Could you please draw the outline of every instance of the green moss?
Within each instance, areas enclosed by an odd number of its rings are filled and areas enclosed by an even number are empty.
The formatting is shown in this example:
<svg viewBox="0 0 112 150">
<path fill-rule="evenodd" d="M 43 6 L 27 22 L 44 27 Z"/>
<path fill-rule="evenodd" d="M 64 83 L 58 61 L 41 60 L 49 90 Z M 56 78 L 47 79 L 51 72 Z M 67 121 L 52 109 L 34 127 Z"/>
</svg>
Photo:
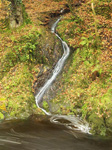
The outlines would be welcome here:
<svg viewBox="0 0 112 150">
<path fill-rule="evenodd" d="M 33 113 L 32 106 L 33 105 L 35 104 L 34 97 L 34 96 L 31 89 L 32 85 L 32 83 L 31 83 L 33 78 L 27 65 L 23 64 L 17 64 L 16 68 L 11 68 L 13 69 L 9 71 L 5 77 L 1 80 L 1 84 L 3 85 L 3 89 L 2 89 L 1 93 L 5 98 L 7 101 L 6 106 L 7 104 L 7 114 L 6 118 L 10 116 L 11 118 L 15 117 L 19 118 L 23 118 L 27 116 L 27 117 L 31 114 Z"/>
<path fill-rule="evenodd" d="M 39 63 L 43 62 L 44 63 L 46 62 L 44 56 L 41 55 L 41 49 L 38 41 L 39 39 L 40 33 L 37 31 L 32 31 L 27 34 L 29 35 L 24 35 L 19 39 L 15 38 L 17 37 L 11 36 L 11 39 L 14 44 L 14 46 L 11 50 L 10 46 L 6 51 L 5 55 L 3 56 L 2 57 L 0 61 L 1 61 L 0 74 L 0 79 L 2 79 L 5 74 L 7 74 L 8 71 L 9 73 L 10 68 L 14 67 L 17 63 L 22 62 L 29 63 L 27 64 L 33 63 L 31 64 Z"/>
<path fill-rule="evenodd" d="M 101 135 L 104 136 L 106 135 L 106 126 L 105 126 L 103 118 L 99 118 L 98 115 L 94 114 L 91 114 L 89 117 L 89 122 L 91 125 L 91 131 L 93 134 L 97 134 L 96 133 Z"/>
<path fill-rule="evenodd" d="M 107 128 L 107 133 L 111 133 L 110 132 L 112 133 L 112 118 L 110 117 L 109 117 L 106 122 Z M 112 116 L 112 111 L 111 114 Z"/>
<path fill-rule="evenodd" d="M 23 23 L 26 24 L 31 24 L 32 23 L 31 20 L 25 10 L 25 6 L 26 5 L 22 4 L 22 8 L 23 18 Z"/>
<path fill-rule="evenodd" d="M 58 30 L 59 33 L 64 40 L 76 51 L 72 53 L 72 62 L 70 65 L 69 69 L 63 74 L 62 87 L 63 87 L 57 95 L 52 101 L 54 107 L 55 103 L 57 108 L 57 113 L 70 114 L 74 115 L 78 115 L 85 119 L 90 123 L 91 127 L 91 132 L 94 134 L 99 134 L 104 136 L 110 133 L 111 133 L 112 129 L 111 123 L 112 105 L 112 75 L 111 77 L 112 71 L 112 62 L 109 57 L 111 56 L 105 54 L 103 57 L 103 47 L 101 39 L 99 37 L 98 42 L 94 31 L 91 29 L 93 28 L 92 24 L 89 24 L 89 26 L 84 27 L 84 25 L 88 25 L 85 20 L 83 20 L 83 15 L 79 14 L 77 14 L 78 18 L 75 18 L 76 16 L 72 18 L 71 15 L 67 15 L 63 21 L 59 23 Z M 89 13 L 89 23 L 92 23 L 91 15 Z M 96 76 L 93 76 L 94 72 L 98 72 Z M 104 61 L 105 56 L 109 58 Z M 79 32 L 83 29 L 83 32 Z"/>
<path fill-rule="evenodd" d="M 4 119 L 4 115 L 0 112 L 0 120 Z"/>
</svg>

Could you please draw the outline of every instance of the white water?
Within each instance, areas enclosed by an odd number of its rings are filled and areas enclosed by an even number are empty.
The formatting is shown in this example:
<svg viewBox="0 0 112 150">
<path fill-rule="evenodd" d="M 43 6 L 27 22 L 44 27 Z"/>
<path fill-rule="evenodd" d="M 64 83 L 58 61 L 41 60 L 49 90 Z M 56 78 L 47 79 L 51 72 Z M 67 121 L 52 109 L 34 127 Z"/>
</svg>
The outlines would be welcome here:
<svg viewBox="0 0 112 150">
<path fill-rule="evenodd" d="M 52 115 L 52 114 L 48 112 L 44 109 L 39 106 L 39 104 L 41 101 L 45 93 L 50 86 L 56 78 L 62 69 L 63 66 L 70 53 L 70 49 L 67 44 L 67 43 L 63 41 L 55 31 L 56 29 L 56 27 L 61 18 L 59 18 L 53 25 L 51 29 L 51 32 L 56 35 L 61 42 L 63 47 L 63 51 L 64 51 L 62 56 L 57 63 L 53 71 L 53 73 L 51 77 L 44 85 L 40 90 L 38 94 L 35 97 L 35 99 L 37 107 L 41 109 L 45 114 L 50 115 L 51 115 L 50 121 L 53 123 L 58 124 L 64 124 L 59 122 L 61 121 L 59 120 L 63 119 L 66 121 L 64 122 L 68 121 L 71 123 L 65 123 L 64 125 L 68 128 L 74 130 L 79 130 L 85 133 L 89 133 L 89 131 L 90 129 L 88 124 L 83 122 L 82 121 L 81 119 L 74 116 L 58 115 Z"/>
<path fill-rule="evenodd" d="M 89 130 L 90 132 L 89 124 L 86 122 L 82 121 L 79 117 L 72 116 L 68 115 L 70 116 L 64 115 L 53 115 L 50 119 L 51 122 L 57 124 L 61 125 L 65 125 L 68 129 L 71 129 L 76 131 L 77 130 L 81 131 L 81 132 L 90 134 Z M 61 120 L 65 120 L 65 123 L 62 122 L 61 124 Z"/>
</svg>

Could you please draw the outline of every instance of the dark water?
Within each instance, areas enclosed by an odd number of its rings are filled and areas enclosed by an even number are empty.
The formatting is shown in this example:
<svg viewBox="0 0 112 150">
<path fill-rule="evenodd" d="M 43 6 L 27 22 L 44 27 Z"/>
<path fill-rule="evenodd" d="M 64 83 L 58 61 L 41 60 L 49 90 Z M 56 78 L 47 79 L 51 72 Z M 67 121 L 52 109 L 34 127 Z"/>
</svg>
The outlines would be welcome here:
<svg viewBox="0 0 112 150">
<path fill-rule="evenodd" d="M 0 150 L 112 150 L 112 139 L 104 139 L 96 137 L 94 137 L 90 135 L 81 133 L 80 131 L 72 131 L 68 129 L 61 125 L 58 125 L 50 123 L 49 118 L 45 118 L 41 116 L 35 117 L 36 116 L 32 117 L 27 120 L 21 120 L 5 121 L 4 123 L 0 124 Z"/>
</svg>

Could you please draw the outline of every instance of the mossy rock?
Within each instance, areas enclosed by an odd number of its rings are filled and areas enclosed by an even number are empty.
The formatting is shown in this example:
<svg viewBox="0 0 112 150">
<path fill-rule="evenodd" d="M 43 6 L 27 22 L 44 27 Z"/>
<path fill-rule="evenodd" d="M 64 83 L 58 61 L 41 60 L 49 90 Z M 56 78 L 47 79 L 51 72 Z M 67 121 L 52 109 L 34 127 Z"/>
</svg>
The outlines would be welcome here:
<svg viewBox="0 0 112 150">
<path fill-rule="evenodd" d="M 106 124 L 109 130 L 111 130 L 112 133 L 112 117 L 109 117 L 106 121 Z M 110 115 L 112 116 L 112 114 Z"/>
<path fill-rule="evenodd" d="M 4 119 L 4 115 L 0 112 L 0 121 Z"/>
<path fill-rule="evenodd" d="M 104 136 L 106 133 L 106 126 L 105 126 L 103 118 L 99 118 L 96 114 L 91 114 L 89 117 L 89 121 L 91 125 L 91 132 L 94 134 L 98 134 L 99 136 L 99 134 Z"/>
</svg>

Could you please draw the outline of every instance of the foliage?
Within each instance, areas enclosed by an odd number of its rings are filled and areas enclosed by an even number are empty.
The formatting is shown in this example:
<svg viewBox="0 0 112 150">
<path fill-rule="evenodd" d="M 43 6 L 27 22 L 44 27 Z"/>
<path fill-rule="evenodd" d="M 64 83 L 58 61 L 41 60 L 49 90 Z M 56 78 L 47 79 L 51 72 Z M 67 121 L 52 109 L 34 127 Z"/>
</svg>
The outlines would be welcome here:
<svg viewBox="0 0 112 150">
<path fill-rule="evenodd" d="M 27 65 L 22 64 L 18 64 L 15 70 L 9 72 L 1 81 L 1 82 L 3 86 L 2 91 L 1 89 L 1 93 L 7 100 L 7 104 L 6 102 L 7 108 L 7 112 L 9 112 L 5 115 L 10 115 L 10 117 L 18 117 L 22 115 L 23 115 L 24 118 L 27 114 L 28 116 L 31 110 L 30 109 L 30 108 L 33 102 L 34 98 L 33 99 L 33 94 L 30 88 L 32 79 L 32 77 L 31 73 L 30 73 Z M 26 112 L 24 112 L 25 110 L 26 108 Z M 21 74 L 20 72 L 21 69 Z M 10 93 L 9 91 L 10 88 Z M 26 80 L 27 78 L 27 82 Z M 28 101 L 28 105 L 27 103 Z"/>
<path fill-rule="evenodd" d="M 24 25 L 29 24 L 33 23 L 32 22 L 25 9 L 25 5 L 22 3 L 22 8 L 23 12 L 22 10 L 23 18 L 23 23 Z"/>
<path fill-rule="evenodd" d="M 24 62 L 33 63 L 38 62 L 38 63 L 40 62 L 41 64 L 42 58 L 42 57 L 39 58 L 41 59 L 37 59 L 40 55 L 41 57 L 40 52 L 39 53 L 40 49 L 39 44 L 37 40 L 38 39 L 39 39 L 40 34 L 37 32 L 33 33 L 29 33 L 29 35 L 26 35 L 22 36 L 20 40 L 16 41 L 16 43 L 14 47 L 14 50 L 17 57 L 18 60 L 19 58 L 19 61 Z M 17 43 L 17 47 L 16 45 Z"/>
<path fill-rule="evenodd" d="M 43 101 L 43 108 L 48 111 L 49 110 L 49 106 L 47 102 L 45 101 Z"/>
<path fill-rule="evenodd" d="M 102 8 L 102 1 L 101 3 L 97 0 L 93 4 L 93 11 L 90 5 L 92 1 L 89 1 L 78 8 L 75 8 L 75 17 L 73 13 L 71 13 L 66 15 L 60 24 L 59 22 L 58 31 L 62 38 L 67 41 L 74 51 L 73 52 L 72 62 L 69 68 L 63 75 L 63 79 L 61 84 L 61 88 L 62 92 L 59 92 L 56 97 L 52 101 L 52 103 L 56 103 L 56 105 L 60 106 L 57 112 L 67 114 L 77 115 L 85 119 L 90 123 L 91 127 L 91 132 L 94 134 L 99 134 L 104 136 L 112 131 L 112 118 L 111 120 L 112 108 L 111 110 L 112 103 L 111 99 L 112 95 L 111 91 L 112 85 L 112 75 L 111 77 L 112 72 L 111 65 L 112 67 L 110 39 L 111 35 L 111 20 L 103 16 L 110 14 L 110 11 L 107 11 L 107 6 L 110 10 L 110 3 L 103 2 L 103 7 L 105 7 L 104 12 L 98 13 L 97 8 Z M 106 44 L 109 46 L 105 47 L 105 45 Z"/>
<path fill-rule="evenodd" d="M 0 70 L 1 76 L 2 77 L 9 71 L 11 67 L 15 66 L 18 62 L 35 63 L 41 63 L 43 61 L 44 63 L 44 57 L 42 56 L 41 55 L 40 47 L 38 41 L 40 34 L 39 32 L 35 31 L 35 33 L 31 31 L 28 35 L 22 35 L 20 39 L 16 40 L 16 37 L 12 36 L 11 39 L 15 46 L 13 46 L 13 48 L 9 50 L 8 51 L 1 61 L 1 66 L 2 66 Z"/>
<path fill-rule="evenodd" d="M 0 112 L 0 120 L 3 119 L 4 119 L 4 115 Z"/>
</svg>

